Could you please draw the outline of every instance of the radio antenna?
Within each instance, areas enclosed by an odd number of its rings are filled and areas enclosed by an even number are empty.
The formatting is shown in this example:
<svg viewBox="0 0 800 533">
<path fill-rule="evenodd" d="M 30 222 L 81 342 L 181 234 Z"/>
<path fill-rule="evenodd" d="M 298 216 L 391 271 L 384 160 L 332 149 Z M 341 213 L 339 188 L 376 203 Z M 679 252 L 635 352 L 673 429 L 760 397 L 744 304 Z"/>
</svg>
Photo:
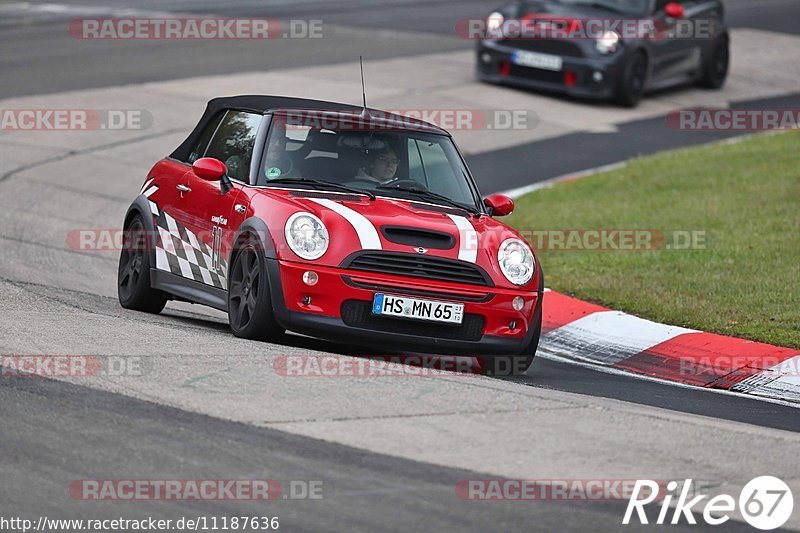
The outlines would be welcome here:
<svg viewBox="0 0 800 533">
<path fill-rule="evenodd" d="M 362 56 L 359 56 L 360 68 L 361 77 L 362 93 L 363 108 L 362 115 L 367 116 L 369 115 L 367 104 L 365 89 L 364 73 L 363 68 L 363 60 Z"/>
</svg>

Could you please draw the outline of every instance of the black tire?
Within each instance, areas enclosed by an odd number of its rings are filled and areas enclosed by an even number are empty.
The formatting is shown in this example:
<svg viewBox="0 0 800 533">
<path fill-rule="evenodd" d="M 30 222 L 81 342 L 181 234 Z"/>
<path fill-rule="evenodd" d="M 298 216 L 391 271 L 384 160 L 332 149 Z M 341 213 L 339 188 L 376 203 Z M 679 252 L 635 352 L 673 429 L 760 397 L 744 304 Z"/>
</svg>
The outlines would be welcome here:
<svg viewBox="0 0 800 533">
<path fill-rule="evenodd" d="M 231 330 L 238 337 L 254 340 L 266 341 L 279 339 L 284 332 L 275 319 L 272 307 L 265 257 L 259 246 L 251 242 L 243 242 L 237 249 L 229 275 L 228 296 L 228 313 Z"/>
<path fill-rule="evenodd" d="M 698 86 L 710 89 L 719 89 L 723 87 L 728 75 L 730 63 L 730 43 L 728 35 L 722 35 L 716 39 L 712 45 L 704 52 L 701 77 L 698 82 Z"/>
<path fill-rule="evenodd" d="M 123 308 L 158 314 L 163 309 L 167 301 L 167 297 L 160 291 L 153 289 L 150 284 L 151 241 L 148 237 L 141 215 L 137 214 L 131 220 L 125 229 L 123 243 L 118 270 L 118 296 L 120 304 Z"/>
<path fill-rule="evenodd" d="M 616 99 L 617 103 L 625 107 L 632 108 L 637 107 L 643 97 L 647 74 L 647 59 L 643 52 L 637 52 L 629 61 L 625 67 L 617 90 Z"/>
</svg>

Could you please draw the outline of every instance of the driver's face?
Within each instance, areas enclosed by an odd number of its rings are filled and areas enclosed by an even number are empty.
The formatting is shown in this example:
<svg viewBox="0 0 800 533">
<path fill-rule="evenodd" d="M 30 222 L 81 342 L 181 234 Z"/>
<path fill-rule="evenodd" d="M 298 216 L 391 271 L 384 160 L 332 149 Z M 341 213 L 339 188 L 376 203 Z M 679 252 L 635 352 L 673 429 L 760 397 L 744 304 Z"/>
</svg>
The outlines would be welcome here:
<svg viewBox="0 0 800 533">
<path fill-rule="evenodd" d="M 384 183 L 394 179 L 399 162 L 396 153 L 391 149 L 376 157 L 371 166 L 371 170 L 370 174 L 379 181 Z"/>
</svg>

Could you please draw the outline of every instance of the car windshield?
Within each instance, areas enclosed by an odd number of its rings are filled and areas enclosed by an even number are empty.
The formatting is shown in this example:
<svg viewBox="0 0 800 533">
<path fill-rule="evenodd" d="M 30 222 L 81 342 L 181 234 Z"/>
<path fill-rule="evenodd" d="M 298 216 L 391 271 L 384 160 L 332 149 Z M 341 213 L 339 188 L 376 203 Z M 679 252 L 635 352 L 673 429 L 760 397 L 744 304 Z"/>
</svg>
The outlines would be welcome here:
<svg viewBox="0 0 800 533">
<path fill-rule="evenodd" d="M 395 127 L 389 127 L 380 121 L 358 119 L 349 114 L 345 120 L 340 116 L 305 113 L 273 116 L 257 185 L 311 188 L 320 189 L 364 191 L 378 196 L 393 197 L 464 208 L 479 213 L 478 195 L 461 158 L 451 139 L 445 135 L 413 131 Z"/>
<path fill-rule="evenodd" d="M 641 15 L 647 14 L 650 6 L 651 0 L 557 0 L 559 3 L 573 5 L 588 6 L 602 9 L 604 8 L 619 13 Z"/>
</svg>

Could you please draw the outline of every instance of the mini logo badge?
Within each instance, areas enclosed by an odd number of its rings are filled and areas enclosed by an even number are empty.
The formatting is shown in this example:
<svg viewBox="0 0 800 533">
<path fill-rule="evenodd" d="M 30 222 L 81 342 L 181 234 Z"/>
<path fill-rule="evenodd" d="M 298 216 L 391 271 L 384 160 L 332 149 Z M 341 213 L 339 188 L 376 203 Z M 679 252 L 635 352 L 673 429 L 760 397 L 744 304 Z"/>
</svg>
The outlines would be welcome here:
<svg viewBox="0 0 800 533">
<path fill-rule="evenodd" d="M 413 249 L 420 254 L 426 254 L 428 251 L 428 249 L 422 247 L 418 247 Z"/>
</svg>

